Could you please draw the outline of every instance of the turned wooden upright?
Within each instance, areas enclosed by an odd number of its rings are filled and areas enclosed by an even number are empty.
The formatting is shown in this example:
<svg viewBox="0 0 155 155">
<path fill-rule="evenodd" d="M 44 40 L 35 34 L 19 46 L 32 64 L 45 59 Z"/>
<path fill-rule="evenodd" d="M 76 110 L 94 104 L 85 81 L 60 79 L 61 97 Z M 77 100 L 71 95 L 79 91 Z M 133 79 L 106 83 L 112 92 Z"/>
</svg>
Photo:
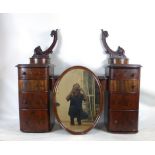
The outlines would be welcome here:
<svg viewBox="0 0 155 155">
<path fill-rule="evenodd" d="M 42 50 L 40 46 L 39 46 L 34 50 L 34 54 L 30 59 L 30 64 L 21 64 L 17 65 L 18 69 L 18 74 L 19 96 L 19 106 L 20 130 L 24 132 L 46 132 L 51 130 L 54 122 L 54 118 L 52 108 L 52 102 L 51 95 L 52 87 L 51 78 L 50 78 L 53 74 L 54 69 L 52 64 L 50 64 L 50 61 L 49 54 L 52 54 L 54 46 L 56 45 L 57 39 L 57 30 L 51 32 L 51 37 L 54 37 L 53 41 L 51 45 L 47 50 L 43 51 Z"/>
<path fill-rule="evenodd" d="M 107 85 L 106 96 L 105 109 L 104 114 L 105 112 L 105 124 L 108 131 L 113 132 L 137 132 L 138 130 L 138 122 L 139 104 L 140 82 L 140 70 L 141 66 L 140 65 L 128 64 L 129 62 L 128 58 L 125 56 L 125 52 L 123 48 L 119 47 L 118 47 L 117 51 L 115 51 L 111 50 L 106 41 L 106 39 L 108 36 L 108 32 L 102 30 L 102 41 L 107 53 L 109 56 L 108 63 L 110 64 L 106 66 Z"/>
</svg>

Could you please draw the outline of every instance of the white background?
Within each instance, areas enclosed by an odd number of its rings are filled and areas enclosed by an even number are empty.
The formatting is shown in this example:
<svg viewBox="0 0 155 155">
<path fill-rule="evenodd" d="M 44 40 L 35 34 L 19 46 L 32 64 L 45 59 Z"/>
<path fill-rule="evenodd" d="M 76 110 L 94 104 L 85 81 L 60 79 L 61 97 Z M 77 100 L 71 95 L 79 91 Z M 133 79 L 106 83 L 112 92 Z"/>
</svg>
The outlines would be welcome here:
<svg viewBox="0 0 155 155">
<path fill-rule="evenodd" d="M 106 1 L 68 1 L 62 2 L 58 1 L 49 5 L 45 1 L 41 3 L 38 1 L 34 3 L 30 3 L 34 5 L 27 5 L 28 1 L 22 3 L 21 1 L 17 4 L 22 6 L 26 5 L 28 7 L 16 7 L 16 9 L 12 8 L 13 1 L 7 3 L 7 7 L 0 9 L 5 12 L 9 9 L 14 12 L 33 12 L 28 14 L 0 14 L 0 100 L 0 132 L 0 139 L 3 140 L 79 140 L 149 140 L 155 140 L 155 124 L 154 120 L 155 114 L 155 91 L 154 82 L 155 76 L 154 69 L 155 63 L 154 56 L 155 48 L 154 44 L 155 28 L 155 12 L 153 0 L 142 1 L 138 0 L 131 1 L 120 0 L 114 1 L 110 0 Z M 19 131 L 18 116 L 18 101 L 17 70 L 14 65 L 20 64 L 29 63 L 28 59 L 32 56 L 34 48 L 39 45 L 45 50 L 51 44 L 50 31 L 57 28 L 59 29 L 59 40 L 52 56 L 52 61 L 55 65 L 55 74 L 60 74 L 66 69 L 71 66 L 80 65 L 90 68 L 96 75 L 103 75 L 107 57 L 104 52 L 101 42 L 101 33 L 100 29 L 108 30 L 109 34 L 108 42 L 111 48 L 115 50 L 119 44 L 125 50 L 131 64 L 142 64 L 141 83 L 140 109 L 139 126 L 140 130 L 138 134 L 124 135 L 115 134 L 115 135 L 101 131 L 92 130 L 86 136 L 72 136 L 62 130 L 43 134 L 24 134 Z M 36 8 L 37 12 L 41 10 L 40 14 L 34 14 Z"/>
</svg>

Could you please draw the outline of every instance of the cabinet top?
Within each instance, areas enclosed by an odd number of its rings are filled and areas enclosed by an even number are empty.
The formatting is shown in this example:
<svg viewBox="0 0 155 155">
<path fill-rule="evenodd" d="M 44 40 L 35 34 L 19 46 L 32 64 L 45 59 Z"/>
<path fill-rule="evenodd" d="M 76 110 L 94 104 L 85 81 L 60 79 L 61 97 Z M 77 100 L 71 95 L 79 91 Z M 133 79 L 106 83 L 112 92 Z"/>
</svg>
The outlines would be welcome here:
<svg viewBox="0 0 155 155">
<path fill-rule="evenodd" d="M 19 68 L 21 67 L 22 68 L 41 68 L 52 67 L 54 65 L 50 64 L 51 65 L 47 64 L 19 64 L 15 66 Z"/>
<path fill-rule="evenodd" d="M 136 64 L 122 64 L 116 65 L 117 64 L 113 65 L 109 65 L 106 67 L 113 68 L 139 68 L 143 66 Z"/>
</svg>

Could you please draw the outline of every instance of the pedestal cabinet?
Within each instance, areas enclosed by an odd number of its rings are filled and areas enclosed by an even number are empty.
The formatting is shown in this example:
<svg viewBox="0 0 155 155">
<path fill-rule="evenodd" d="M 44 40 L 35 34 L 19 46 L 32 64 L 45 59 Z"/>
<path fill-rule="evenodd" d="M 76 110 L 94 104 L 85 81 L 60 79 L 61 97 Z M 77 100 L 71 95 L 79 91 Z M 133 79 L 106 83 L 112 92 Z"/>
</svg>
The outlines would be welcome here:
<svg viewBox="0 0 155 155">
<path fill-rule="evenodd" d="M 140 70 L 141 66 L 140 65 L 136 65 L 126 64 L 118 65 L 114 64 L 116 65 L 111 65 L 107 66 L 106 75 L 108 78 L 106 94 L 107 94 L 106 99 L 107 97 L 106 104 L 105 112 L 107 115 L 106 120 L 106 124 L 108 131 L 115 132 L 137 132 L 138 130 L 138 122 L 139 102 L 139 98 L 140 78 Z"/>
<path fill-rule="evenodd" d="M 50 115 L 51 116 L 50 112 L 52 111 L 51 108 L 51 99 L 50 101 L 51 94 L 51 90 L 50 86 L 52 85 L 50 81 L 50 77 L 52 74 L 50 65 L 42 64 L 22 64 L 17 66 L 18 68 L 18 75 L 19 95 L 19 104 L 20 124 L 20 130 L 26 132 L 46 132 L 51 130 L 51 128 L 52 124 Z"/>
<path fill-rule="evenodd" d="M 54 66 L 55 65 L 51 64 L 49 54 L 52 54 L 57 41 L 57 30 L 53 30 L 50 35 L 54 38 L 53 39 L 51 46 L 44 51 L 42 50 L 40 46 L 39 46 L 34 49 L 34 53 L 32 57 L 30 59 L 30 63 L 28 64 L 21 64 L 17 65 L 18 71 L 18 77 L 19 99 L 19 112 L 20 126 L 20 130 L 24 132 L 47 132 L 51 130 L 54 124 L 54 112 L 52 102 L 52 96 L 53 82 L 52 77 L 54 74 Z"/>
</svg>

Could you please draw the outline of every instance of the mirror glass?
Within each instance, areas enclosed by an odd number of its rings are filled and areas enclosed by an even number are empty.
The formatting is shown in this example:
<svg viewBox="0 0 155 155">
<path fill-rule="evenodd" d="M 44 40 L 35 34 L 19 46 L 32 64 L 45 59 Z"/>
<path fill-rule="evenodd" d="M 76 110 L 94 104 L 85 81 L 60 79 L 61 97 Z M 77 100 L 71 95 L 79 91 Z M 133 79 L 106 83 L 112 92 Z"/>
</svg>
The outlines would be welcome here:
<svg viewBox="0 0 155 155">
<path fill-rule="evenodd" d="M 101 92 L 100 83 L 97 77 L 88 69 L 84 67 L 73 67 L 65 71 L 59 78 L 55 87 L 55 96 L 56 116 L 57 118 L 60 123 L 65 129 L 74 134 L 81 134 L 85 133 L 95 126 L 95 124 L 99 117 L 100 112 L 101 108 Z"/>
</svg>

